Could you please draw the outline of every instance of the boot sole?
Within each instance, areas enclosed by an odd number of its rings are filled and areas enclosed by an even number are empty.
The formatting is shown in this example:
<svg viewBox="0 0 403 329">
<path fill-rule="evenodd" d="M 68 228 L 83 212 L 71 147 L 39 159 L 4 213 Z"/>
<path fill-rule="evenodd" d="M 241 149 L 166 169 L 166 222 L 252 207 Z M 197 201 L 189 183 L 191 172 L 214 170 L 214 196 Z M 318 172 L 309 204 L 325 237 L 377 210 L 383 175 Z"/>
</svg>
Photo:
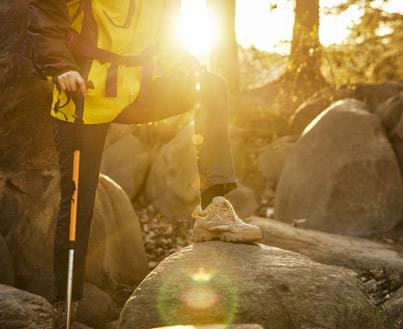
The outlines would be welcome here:
<svg viewBox="0 0 403 329">
<path fill-rule="evenodd" d="M 262 240 L 262 236 L 260 230 L 259 232 L 243 233 L 219 232 L 213 232 L 203 229 L 198 228 L 193 230 L 191 241 L 194 242 L 204 242 L 214 240 L 220 240 L 224 242 L 258 242 Z"/>
</svg>

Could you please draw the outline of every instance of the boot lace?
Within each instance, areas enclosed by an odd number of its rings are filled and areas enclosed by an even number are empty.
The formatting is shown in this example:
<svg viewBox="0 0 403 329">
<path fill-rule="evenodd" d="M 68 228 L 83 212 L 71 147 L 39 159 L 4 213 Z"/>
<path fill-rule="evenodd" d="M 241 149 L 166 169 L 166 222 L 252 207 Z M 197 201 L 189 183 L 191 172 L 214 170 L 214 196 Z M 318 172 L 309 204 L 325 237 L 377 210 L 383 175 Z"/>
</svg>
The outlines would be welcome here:
<svg viewBox="0 0 403 329">
<path fill-rule="evenodd" d="M 234 221 L 236 221 L 237 216 L 235 212 L 233 207 L 230 202 L 226 201 L 225 201 L 220 204 L 220 208 L 221 212 L 229 218 L 233 220 Z"/>
</svg>

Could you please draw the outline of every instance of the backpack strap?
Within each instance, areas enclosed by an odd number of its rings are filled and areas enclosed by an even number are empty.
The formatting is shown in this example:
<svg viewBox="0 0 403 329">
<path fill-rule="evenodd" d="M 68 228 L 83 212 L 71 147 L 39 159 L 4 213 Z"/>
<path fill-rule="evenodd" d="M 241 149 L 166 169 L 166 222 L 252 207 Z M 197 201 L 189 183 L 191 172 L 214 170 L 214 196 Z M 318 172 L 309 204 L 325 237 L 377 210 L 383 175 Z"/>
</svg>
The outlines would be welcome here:
<svg viewBox="0 0 403 329">
<path fill-rule="evenodd" d="M 142 73 L 139 96 L 138 95 L 140 104 L 146 104 L 151 87 L 153 71 L 153 57 L 156 53 L 156 46 L 150 46 L 138 55 L 128 56 L 124 56 L 99 48 L 81 40 L 79 35 L 74 29 L 69 34 L 69 40 L 70 50 L 73 54 L 97 60 L 102 63 L 111 63 L 107 73 L 105 89 L 105 97 L 117 97 L 117 83 L 118 69 L 119 65 L 132 66 L 142 66 Z"/>
</svg>

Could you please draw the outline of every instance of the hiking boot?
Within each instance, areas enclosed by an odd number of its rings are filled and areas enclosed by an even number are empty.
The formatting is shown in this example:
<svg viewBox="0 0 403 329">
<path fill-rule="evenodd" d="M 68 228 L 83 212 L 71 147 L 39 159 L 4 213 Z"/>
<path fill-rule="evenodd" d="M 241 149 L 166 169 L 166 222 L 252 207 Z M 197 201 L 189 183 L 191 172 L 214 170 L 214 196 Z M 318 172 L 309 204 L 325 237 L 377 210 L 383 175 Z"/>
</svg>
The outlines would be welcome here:
<svg viewBox="0 0 403 329">
<path fill-rule="evenodd" d="M 214 198 L 212 202 L 207 206 L 205 210 L 202 210 L 200 204 L 195 210 L 192 215 L 196 220 L 191 239 L 194 242 L 211 241 L 209 240 L 218 239 L 222 241 L 233 242 L 255 242 L 260 241 L 262 237 L 260 229 L 256 226 L 244 223 L 236 214 L 232 205 L 227 199 L 221 196 L 219 196 Z"/>
<path fill-rule="evenodd" d="M 55 320 L 56 324 L 55 328 L 57 329 L 61 329 L 65 328 L 66 322 L 66 302 L 64 301 L 58 301 L 52 305 L 55 313 Z M 70 319 L 70 324 L 71 324 L 75 321 L 76 312 L 78 304 L 77 302 L 72 302 L 71 304 Z"/>
</svg>

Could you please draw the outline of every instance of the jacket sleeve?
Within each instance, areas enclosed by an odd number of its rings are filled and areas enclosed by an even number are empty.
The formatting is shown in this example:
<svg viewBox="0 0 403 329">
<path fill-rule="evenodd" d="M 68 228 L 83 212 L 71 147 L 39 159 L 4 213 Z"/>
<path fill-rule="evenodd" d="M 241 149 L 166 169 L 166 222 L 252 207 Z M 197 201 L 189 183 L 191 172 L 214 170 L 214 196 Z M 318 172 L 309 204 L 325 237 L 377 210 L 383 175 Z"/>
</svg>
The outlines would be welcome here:
<svg viewBox="0 0 403 329">
<path fill-rule="evenodd" d="M 70 20 L 66 0 L 32 0 L 30 6 L 30 17 L 28 27 L 28 33 L 31 37 L 33 54 L 37 68 L 44 72 L 48 76 L 56 76 L 71 70 L 79 71 L 79 68 L 68 48 L 67 41 L 67 34 L 70 27 Z"/>
<path fill-rule="evenodd" d="M 177 66 L 187 60 L 195 60 L 195 57 L 190 54 L 184 46 L 179 34 L 178 30 L 181 14 L 181 0 L 165 0 L 164 6 L 156 39 L 156 43 L 158 50 L 158 63 L 167 73 L 172 74 Z"/>
</svg>

